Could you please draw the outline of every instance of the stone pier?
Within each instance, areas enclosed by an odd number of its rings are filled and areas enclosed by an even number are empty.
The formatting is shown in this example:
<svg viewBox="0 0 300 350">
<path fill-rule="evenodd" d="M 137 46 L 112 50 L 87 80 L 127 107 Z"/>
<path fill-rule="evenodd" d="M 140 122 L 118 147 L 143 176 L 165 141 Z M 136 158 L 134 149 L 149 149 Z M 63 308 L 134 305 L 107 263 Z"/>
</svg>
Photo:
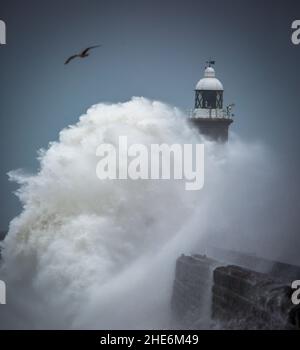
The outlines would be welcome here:
<svg viewBox="0 0 300 350">
<path fill-rule="evenodd" d="M 227 265 L 202 255 L 187 256 L 183 255 L 177 259 L 171 306 L 176 328 L 200 329 L 205 328 L 240 329 L 294 329 L 299 328 L 300 318 L 300 308 L 292 304 L 291 297 L 293 291 L 289 284 L 275 279 L 269 274 L 258 272 L 235 265 Z"/>
</svg>

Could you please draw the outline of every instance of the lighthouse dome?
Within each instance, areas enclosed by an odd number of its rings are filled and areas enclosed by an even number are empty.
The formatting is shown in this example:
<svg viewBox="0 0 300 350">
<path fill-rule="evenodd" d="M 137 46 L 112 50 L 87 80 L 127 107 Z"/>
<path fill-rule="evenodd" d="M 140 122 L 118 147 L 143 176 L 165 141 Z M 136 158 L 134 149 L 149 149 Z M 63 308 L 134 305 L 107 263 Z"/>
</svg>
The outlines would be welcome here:
<svg viewBox="0 0 300 350">
<path fill-rule="evenodd" d="M 223 87 L 222 83 L 215 77 L 215 71 L 213 67 L 206 67 L 205 71 L 204 72 L 204 78 L 200 79 L 196 86 L 196 90 L 209 90 L 222 91 L 224 90 Z"/>
</svg>

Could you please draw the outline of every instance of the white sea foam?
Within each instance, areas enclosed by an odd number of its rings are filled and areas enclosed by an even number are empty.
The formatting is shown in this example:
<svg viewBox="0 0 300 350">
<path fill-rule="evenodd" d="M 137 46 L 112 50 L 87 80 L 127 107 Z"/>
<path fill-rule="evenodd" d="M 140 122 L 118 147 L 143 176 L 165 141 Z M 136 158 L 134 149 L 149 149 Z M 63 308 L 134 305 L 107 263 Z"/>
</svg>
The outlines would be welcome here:
<svg viewBox="0 0 300 350">
<path fill-rule="evenodd" d="M 229 145 L 220 146 L 210 142 L 205 143 L 205 158 L 206 173 L 204 189 L 200 191 L 185 191 L 181 181 L 115 180 L 100 181 L 96 175 L 97 158 L 94 150 L 102 143 L 116 144 L 119 136 L 126 135 L 130 143 L 152 144 L 195 143 L 201 142 L 197 131 L 188 126 L 184 115 L 177 109 L 163 103 L 142 98 L 134 98 L 128 102 L 116 104 L 99 104 L 90 108 L 77 124 L 61 131 L 59 141 L 51 143 L 48 149 L 40 152 L 40 169 L 36 175 L 27 175 L 19 171 L 10 173 L 10 178 L 20 184 L 18 195 L 23 205 L 23 212 L 11 222 L 9 232 L 3 244 L 3 263 L 0 276 L 7 284 L 7 306 L 0 314 L 0 328 L 159 328 L 168 327 L 169 307 L 175 260 L 180 253 L 196 251 L 209 235 L 223 241 L 222 245 L 235 243 L 238 248 L 244 243 L 255 248 L 256 241 L 247 235 L 252 228 L 247 226 L 264 204 L 264 193 L 272 168 L 266 160 L 268 156 L 260 144 L 248 145 L 240 142 L 235 136 Z M 254 193 L 262 195 L 258 202 Z"/>
</svg>

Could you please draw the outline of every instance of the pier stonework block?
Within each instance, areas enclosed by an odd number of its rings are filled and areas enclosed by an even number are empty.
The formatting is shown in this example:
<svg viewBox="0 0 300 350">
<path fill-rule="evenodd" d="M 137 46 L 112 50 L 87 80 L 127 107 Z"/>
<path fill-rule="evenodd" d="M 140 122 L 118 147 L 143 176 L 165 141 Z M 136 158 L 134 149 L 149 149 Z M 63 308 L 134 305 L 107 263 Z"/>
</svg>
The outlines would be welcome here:
<svg viewBox="0 0 300 350">
<path fill-rule="evenodd" d="M 295 329 L 300 327 L 300 307 L 292 304 L 291 297 L 293 290 L 286 283 L 275 279 L 272 275 L 255 271 L 235 265 L 226 265 L 204 255 L 197 255 L 187 256 L 183 255 L 177 259 L 171 304 L 172 312 L 175 323 L 175 327 L 192 329 L 217 327 L 224 329 Z"/>
</svg>

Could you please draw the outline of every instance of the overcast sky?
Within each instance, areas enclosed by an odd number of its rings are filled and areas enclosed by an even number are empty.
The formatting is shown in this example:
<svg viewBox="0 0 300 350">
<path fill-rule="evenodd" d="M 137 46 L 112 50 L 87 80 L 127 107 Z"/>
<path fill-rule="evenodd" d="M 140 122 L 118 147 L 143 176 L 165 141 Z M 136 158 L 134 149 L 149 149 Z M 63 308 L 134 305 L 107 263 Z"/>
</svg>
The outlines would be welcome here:
<svg viewBox="0 0 300 350">
<path fill-rule="evenodd" d="M 6 172 L 13 169 L 22 168 L 32 171 L 37 167 L 36 152 L 42 147 L 46 147 L 49 141 L 56 140 L 61 129 L 76 122 L 78 118 L 90 105 L 105 101 L 118 102 L 127 100 L 134 96 L 143 96 L 164 101 L 184 109 L 193 108 L 194 94 L 193 90 L 197 80 L 201 78 L 205 62 L 210 56 L 215 59 L 217 77 L 223 82 L 225 103 L 236 102 L 236 120 L 231 129 L 247 140 L 260 140 L 275 150 L 290 177 L 298 185 L 300 165 L 299 149 L 300 107 L 300 46 L 295 46 L 290 42 L 292 20 L 300 19 L 300 1 L 248 0 L 175 0 L 171 1 L 153 0 L 123 1 L 109 0 L 25 0 L 0 0 L 0 18 L 7 23 L 7 44 L 0 47 L 1 90 L 0 101 L 1 120 L 0 139 L 1 153 L 0 178 L 1 198 L 0 229 L 6 229 L 9 222 L 20 210 L 18 202 L 11 192 L 17 187 L 8 183 Z M 63 64 L 66 57 L 89 45 L 102 44 L 88 59 L 75 61 L 67 67 Z"/>
</svg>

